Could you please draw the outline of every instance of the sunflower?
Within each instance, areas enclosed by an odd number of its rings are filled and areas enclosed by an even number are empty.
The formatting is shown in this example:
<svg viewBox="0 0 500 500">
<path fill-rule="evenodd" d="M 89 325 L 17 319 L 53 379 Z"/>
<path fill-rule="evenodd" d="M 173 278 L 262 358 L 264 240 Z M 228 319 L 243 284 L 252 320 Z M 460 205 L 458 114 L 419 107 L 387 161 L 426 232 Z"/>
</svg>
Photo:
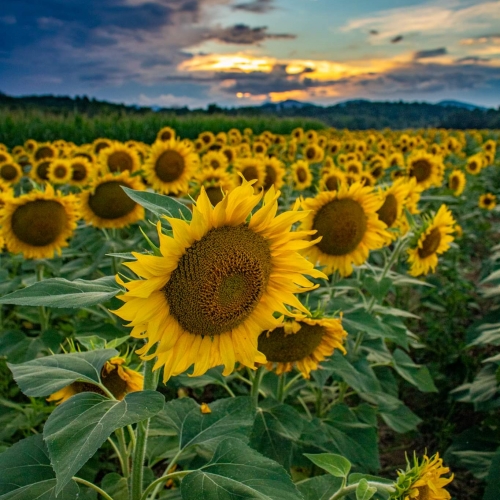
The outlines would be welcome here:
<svg viewBox="0 0 500 500">
<path fill-rule="evenodd" d="M 6 150 L 0 149 L 0 163 L 9 162 L 13 161 L 13 159 L 12 157 Z"/>
<path fill-rule="evenodd" d="M 324 157 L 324 150 L 315 143 L 308 143 L 303 149 L 303 155 L 304 159 L 311 163 L 317 163 L 322 161 Z"/>
<path fill-rule="evenodd" d="M 377 212 L 383 202 L 373 191 L 371 187 L 364 187 L 361 183 L 357 182 L 349 187 L 345 184 L 341 185 L 338 191 L 321 192 L 314 198 L 309 198 L 303 201 L 303 208 L 311 211 L 302 223 L 302 230 L 317 230 L 316 235 L 323 238 L 303 252 L 310 258 L 313 263 L 318 262 L 325 267 L 325 273 L 330 274 L 338 270 L 343 277 L 351 274 L 353 270 L 352 264 L 361 265 L 368 257 L 370 250 L 381 248 L 387 237 L 386 224 L 378 219 Z"/>
<path fill-rule="evenodd" d="M 11 185 L 0 179 L 0 211 L 5 203 L 5 200 L 10 197 L 11 199 L 14 195 L 13 188 L 12 189 Z"/>
<path fill-rule="evenodd" d="M 386 189 L 379 191 L 379 193 L 383 201 L 382 206 L 377 210 L 377 214 L 380 220 L 386 224 L 387 228 L 396 228 L 396 223 L 403 215 L 403 210 L 411 185 L 406 179 L 399 179 Z M 398 234 L 392 231 L 387 233 L 389 234 L 388 242 L 397 239 Z"/>
<path fill-rule="evenodd" d="M 314 130 L 307 130 L 309 131 L 305 132 L 305 139 L 309 142 L 316 142 L 318 137 L 318 135 L 316 131 Z"/>
<path fill-rule="evenodd" d="M 415 246 L 407 250 L 409 256 L 408 261 L 411 266 L 409 274 L 413 276 L 417 276 L 434 272 L 438 262 L 438 256 L 446 251 L 450 248 L 450 243 L 454 240 L 453 236 L 455 221 L 446 205 L 442 205 L 432 220 L 425 223 L 419 235 Z"/>
<path fill-rule="evenodd" d="M 368 186 L 374 186 L 377 182 L 375 178 L 368 172 L 362 172 L 359 176 L 359 180 L 363 185 Z"/>
<path fill-rule="evenodd" d="M 161 128 L 158 133 L 156 139 L 157 141 L 168 142 L 176 139 L 176 133 L 174 129 L 170 127 L 166 126 L 166 127 Z"/>
<path fill-rule="evenodd" d="M 390 498 L 396 500 L 448 500 L 451 498 L 450 493 L 444 488 L 454 480 L 454 474 L 446 478 L 441 476 L 449 473 L 450 469 L 443 466 L 443 461 L 437 454 L 430 458 L 425 455 L 421 462 L 415 457 L 413 466 L 408 462 L 406 471 L 398 471 L 398 479 L 394 486 L 396 491 L 392 494 Z"/>
<path fill-rule="evenodd" d="M 311 186 L 313 178 L 312 174 L 310 170 L 308 162 L 304 160 L 299 160 L 291 165 L 292 172 L 292 176 L 296 190 L 302 190 L 306 189 Z"/>
<path fill-rule="evenodd" d="M 88 185 L 91 181 L 95 175 L 95 168 L 91 162 L 87 159 L 83 157 L 76 157 L 68 160 L 68 165 L 71 171 L 71 177 L 69 183 L 74 186 L 83 187 Z"/>
<path fill-rule="evenodd" d="M 102 174 L 113 173 L 118 173 L 126 171 L 134 172 L 140 169 L 140 160 L 136 151 L 117 141 L 114 141 L 112 145 L 100 151 L 98 159 L 100 164 Z"/>
<path fill-rule="evenodd" d="M 209 131 L 205 131 L 200 134 L 198 138 L 201 142 L 203 145 L 203 149 L 208 149 L 215 141 L 215 137 L 213 133 Z"/>
<path fill-rule="evenodd" d="M 61 255 L 61 248 L 68 246 L 67 242 L 76 227 L 79 216 L 76 197 L 72 195 L 62 196 L 59 192 L 55 192 L 51 185 L 47 184 L 44 192 L 33 189 L 29 194 L 23 195 L 17 198 L 5 197 L 3 209 L 0 214 L 0 231 L 5 240 L 8 250 L 13 253 L 21 252 L 26 259 L 32 259 L 52 258 L 56 252 Z"/>
<path fill-rule="evenodd" d="M 51 159 L 42 159 L 33 164 L 30 172 L 30 176 L 36 183 L 42 184 L 48 181 L 48 171 L 51 163 Z"/>
<path fill-rule="evenodd" d="M 236 157 L 236 153 L 234 148 L 230 146 L 224 146 L 220 151 L 220 153 L 224 155 L 226 158 L 228 164 L 232 164 Z"/>
<path fill-rule="evenodd" d="M 397 167 L 404 168 L 405 164 L 404 157 L 400 152 L 394 152 L 389 155 L 388 162 L 389 166 L 393 167 Z"/>
<path fill-rule="evenodd" d="M 126 359 L 116 356 L 106 361 L 101 371 L 101 379 L 102 383 L 106 388 L 116 399 L 121 400 L 129 393 L 143 390 L 144 380 L 143 375 L 136 371 L 125 366 Z M 97 386 L 91 383 L 76 381 L 54 393 L 47 398 L 47 402 L 54 402 L 58 405 L 64 402 L 74 395 L 83 392 L 94 392 L 100 394 L 105 395 L 103 391 Z"/>
<path fill-rule="evenodd" d="M 236 173 L 240 173 L 246 181 L 257 180 L 253 187 L 257 190 L 263 186 L 266 175 L 266 170 L 264 164 L 263 159 L 258 157 L 252 158 L 239 158 L 235 163 Z M 241 184 L 242 179 L 238 174 L 235 179 L 238 184 Z"/>
<path fill-rule="evenodd" d="M 340 152 L 342 145 L 339 141 L 335 140 L 332 140 L 327 143 L 326 150 L 327 154 L 334 156 Z"/>
<path fill-rule="evenodd" d="M 182 194 L 188 191 L 189 183 L 199 166 L 199 158 L 198 154 L 194 152 L 192 147 L 175 140 L 171 140 L 167 142 L 157 142 L 153 144 L 150 154 L 144 166 L 144 174 L 147 182 L 154 190 L 164 193 Z"/>
<path fill-rule="evenodd" d="M 0 180 L 12 185 L 16 184 L 22 178 L 23 174 L 22 169 L 19 164 L 13 161 L 6 161 L 0 164 Z"/>
<path fill-rule="evenodd" d="M 291 131 L 291 137 L 297 141 L 300 142 L 303 140 L 304 136 L 304 130 L 300 127 L 298 127 Z"/>
<path fill-rule="evenodd" d="M 112 141 L 108 139 L 104 138 L 99 138 L 95 140 L 94 140 L 92 144 L 92 149 L 94 153 L 94 154 L 98 155 L 101 151 L 112 146 Z"/>
<path fill-rule="evenodd" d="M 72 169 L 69 164 L 68 160 L 62 159 L 56 159 L 50 163 L 48 171 L 48 178 L 51 183 L 56 184 L 64 184 L 68 183 L 71 179 L 72 175 Z"/>
<path fill-rule="evenodd" d="M 58 156 L 57 151 L 55 147 L 49 143 L 36 144 L 37 145 L 33 152 L 33 158 L 34 162 L 39 162 L 42 160 L 48 160 L 56 158 Z"/>
<path fill-rule="evenodd" d="M 263 188 L 266 192 L 272 185 L 277 190 L 281 188 L 284 183 L 283 179 L 286 172 L 284 167 L 283 162 L 274 157 L 264 160 L 264 165 L 266 174 L 265 176 Z"/>
<path fill-rule="evenodd" d="M 194 364 L 193 376 L 200 376 L 213 366 L 224 365 L 224 375 L 231 374 L 236 362 L 254 369 L 256 363 L 266 363 L 266 357 L 258 351 L 258 337 L 262 331 L 274 329 L 281 321 L 274 317 L 275 312 L 289 315 L 285 303 L 307 313 L 294 294 L 315 288 L 304 275 L 320 278 L 325 277 L 296 251 L 315 243 L 301 240 L 311 232 L 290 232 L 291 226 L 307 215 L 297 207 L 276 217 L 278 193 L 271 187 L 264 197 L 263 206 L 249 219 L 249 215 L 262 198 L 262 193 L 254 194 L 252 183 L 244 182 L 232 191 L 213 209 L 203 187 L 195 207 L 191 223 L 167 217 L 173 229 L 173 237 L 164 235 L 158 222 L 161 257 L 133 253 L 138 261 L 125 264 L 134 272 L 145 279 L 122 283 L 128 290 L 121 298 L 125 303 L 116 313 L 133 327 L 131 336 L 146 339 L 146 344 L 137 352 L 145 359 L 157 358 L 154 370 L 164 366 L 164 381 L 183 372 Z M 156 345 L 155 353 L 148 353 Z"/>
<path fill-rule="evenodd" d="M 31 153 L 35 150 L 38 144 L 35 140 L 31 139 L 29 139 L 25 141 L 24 146 L 25 150 Z"/>
<path fill-rule="evenodd" d="M 448 181 L 448 187 L 452 190 L 454 195 L 457 196 L 461 195 L 465 188 L 466 182 L 465 174 L 460 170 L 456 169 L 451 172 Z"/>
<path fill-rule="evenodd" d="M 252 150 L 254 154 L 254 155 L 259 156 L 265 155 L 267 153 L 268 147 L 264 142 L 258 141 L 252 145 Z"/>
<path fill-rule="evenodd" d="M 483 167 L 484 163 L 483 156 L 478 154 L 475 154 L 467 159 L 466 168 L 467 172 L 473 175 L 478 175 Z"/>
<path fill-rule="evenodd" d="M 233 177 L 226 171 L 220 169 L 206 168 L 195 176 L 200 186 L 203 186 L 208 197 L 213 206 L 222 201 L 224 194 L 234 188 L 234 184 Z"/>
<path fill-rule="evenodd" d="M 117 175 L 110 174 L 94 179 L 89 189 L 83 191 L 80 195 L 80 200 L 82 216 L 87 223 L 99 228 L 121 228 L 143 219 L 145 214 L 144 208 L 129 197 L 122 188 L 122 186 L 136 190 L 143 190 L 144 187 L 139 177 L 130 175 L 127 170 Z"/>
<path fill-rule="evenodd" d="M 277 375 L 289 372 L 296 366 L 303 376 L 308 379 L 311 371 L 316 370 L 320 362 L 332 354 L 335 349 L 340 349 L 345 355 L 346 351 L 342 344 L 347 334 L 343 328 L 339 319 L 328 318 L 314 319 L 301 316 L 271 330 L 265 331 L 258 337 L 258 350 L 266 356 L 267 360 L 266 368 L 271 371 L 274 367 Z"/>
<path fill-rule="evenodd" d="M 443 179 L 443 172 L 444 168 L 441 160 L 439 157 L 423 152 L 415 152 L 407 161 L 407 172 L 410 177 L 415 177 L 419 186 L 426 189 L 432 186 L 441 186 Z"/>
<path fill-rule="evenodd" d="M 493 210 L 495 208 L 496 204 L 496 197 L 495 195 L 490 193 L 486 193 L 486 194 L 481 195 L 479 199 L 479 207 L 485 209 L 489 210 Z"/>
<path fill-rule="evenodd" d="M 218 151 L 208 151 L 202 158 L 202 164 L 204 168 L 208 168 L 226 170 L 228 166 L 228 159 L 226 155 L 222 152 Z"/>
<path fill-rule="evenodd" d="M 343 166 L 346 172 L 358 175 L 362 173 L 363 169 L 363 167 L 362 163 L 358 160 L 353 159 L 349 159 Z"/>
<path fill-rule="evenodd" d="M 323 174 L 319 186 L 319 191 L 338 191 L 343 183 L 346 183 L 346 174 L 338 168 L 333 168 Z"/>
</svg>

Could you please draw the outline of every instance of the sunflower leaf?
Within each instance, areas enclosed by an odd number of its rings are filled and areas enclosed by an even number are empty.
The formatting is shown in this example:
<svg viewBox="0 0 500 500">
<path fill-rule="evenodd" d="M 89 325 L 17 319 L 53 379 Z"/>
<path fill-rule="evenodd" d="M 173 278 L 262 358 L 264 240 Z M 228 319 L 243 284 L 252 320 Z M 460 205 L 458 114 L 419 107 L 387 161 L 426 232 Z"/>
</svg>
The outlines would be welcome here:
<svg viewBox="0 0 500 500">
<path fill-rule="evenodd" d="M 332 475 L 336 477 L 347 477 L 351 468 L 351 462 L 344 457 L 340 455 L 329 453 L 323 453 L 321 454 L 305 454 L 306 457 L 319 467 L 325 470 Z"/>
<path fill-rule="evenodd" d="M 116 349 L 103 349 L 99 350 L 78 353 L 60 354 L 39 358 L 20 364 L 7 364 L 23 393 L 29 396 L 40 397 L 47 396 L 65 387 L 78 380 L 96 384 L 100 382 L 100 375 L 102 367 L 107 360 L 119 354 Z"/>
<path fill-rule="evenodd" d="M 54 278 L 46 279 L 20 290 L 15 291 L 0 298 L 0 304 L 26 305 L 29 306 L 42 306 L 58 308 L 81 308 L 99 304 L 111 299 L 122 290 L 115 282 L 114 277 L 105 277 L 95 280 L 81 280 L 69 281 L 62 278 Z"/>
<path fill-rule="evenodd" d="M 99 394 L 87 392 L 78 394 L 55 409 L 48 419 L 45 425 L 43 435 L 49 451 L 51 462 L 56 474 L 57 482 L 56 494 L 59 494 L 74 475 L 94 454 L 109 436 L 116 430 L 127 425 L 142 421 L 155 415 L 162 410 L 164 403 L 164 396 L 155 391 L 141 391 L 128 394 L 122 401 L 111 400 Z"/>
<path fill-rule="evenodd" d="M 51 500 L 55 498 L 56 477 L 51 465 L 46 446 L 40 434 L 19 441 L 0 455 L 0 500 L 28 499 Z M 57 500 L 73 500 L 79 496 L 79 486 L 71 480 L 60 490 Z"/>
<path fill-rule="evenodd" d="M 284 469 L 277 463 L 261 455 L 237 439 L 227 438 L 219 444 L 211 461 L 200 469 L 186 476 L 181 484 L 181 494 L 183 500 L 232 500 L 236 498 L 250 498 L 264 500 L 304 500 Z"/>
</svg>

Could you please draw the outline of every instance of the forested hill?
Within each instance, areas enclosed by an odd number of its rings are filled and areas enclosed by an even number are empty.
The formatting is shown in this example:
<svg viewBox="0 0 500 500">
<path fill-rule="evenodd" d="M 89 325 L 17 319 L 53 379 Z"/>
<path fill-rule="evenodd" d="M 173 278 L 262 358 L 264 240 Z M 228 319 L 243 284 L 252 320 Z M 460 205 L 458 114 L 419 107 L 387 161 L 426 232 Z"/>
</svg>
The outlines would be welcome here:
<svg viewBox="0 0 500 500">
<path fill-rule="evenodd" d="M 394 129 L 433 127 L 462 129 L 473 128 L 481 129 L 488 128 L 500 129 L 500 109 L 486 109 L 454 101 L 448 101 L 438 104 L 398 102 L 374 102 L 362 100 L 348 101 L 330 106 L 321 106 L 293 101 L 286 101 L 282 103 L 267 103 L 260 106 L 249 107 L 223 108 L 213 104 L 204 109 L 195 109 L 191 110 L 186 107 L 152 109 L 148 107 L 131 106 L 90 99 L 86 96 L 73 98 L 48 95 L 39 96 L 11 97 L 0 93 L 0 113 L 8 111 L 29 111 L 36 110 L 47 113 L 67 115 L 74 113 L 81 113 L 88 116 L 121 114 L 142 115 L 153 113 L 182 116 L 193 114 L 220 114 L 230 116 L 245 116 L 260 117 L 269 116 L 313 118 L 323 121 L 326 125 L 338 128 L 361 129 L 381 129 L 387 127 Z"/>
</svg>

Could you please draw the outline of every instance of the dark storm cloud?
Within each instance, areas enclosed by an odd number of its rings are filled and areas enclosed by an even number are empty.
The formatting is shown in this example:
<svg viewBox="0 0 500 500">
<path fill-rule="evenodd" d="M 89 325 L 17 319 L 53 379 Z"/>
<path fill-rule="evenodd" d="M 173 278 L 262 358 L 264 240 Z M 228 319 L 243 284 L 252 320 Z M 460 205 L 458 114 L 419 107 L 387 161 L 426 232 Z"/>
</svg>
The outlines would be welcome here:
<svg viewBox="0 0 500 500">
<path fill-rule="evenodd" d="M 418 51 L 413 54 L 413 59 L 416 60 L 435 57 L 447 54 L 447 50 L 445 47 L 429 50 L 424 50 Z"/>
<path fill-rule="evenodd" d="M 461 58 L 455 60 L 456 63 L 476 63 L 487 62 L 491 60 L 491 58 L 487 58 L 476 56 L 470 56 Z"/>
<path fill-rule="evenodd" d="M 251 0 L 253 1 L 239 3 L 233 6 L 233 10 L 241 10 L 249 12 L 258 13 L 266 13 L 276 8 L 272 4 L 274 0 Z"/>
<path fill-rule="evenodd" d="M 230 44 L 256 44 L 267 39 L 293 39 L 297 36 L 290 34 L 275 34 L 267 32 L 267 27 L 259 27 L 251 28 L 250 26 L 243 24 L 238 24 L 233 26 L 211 31 L 210 38 Z"/>
</svg>

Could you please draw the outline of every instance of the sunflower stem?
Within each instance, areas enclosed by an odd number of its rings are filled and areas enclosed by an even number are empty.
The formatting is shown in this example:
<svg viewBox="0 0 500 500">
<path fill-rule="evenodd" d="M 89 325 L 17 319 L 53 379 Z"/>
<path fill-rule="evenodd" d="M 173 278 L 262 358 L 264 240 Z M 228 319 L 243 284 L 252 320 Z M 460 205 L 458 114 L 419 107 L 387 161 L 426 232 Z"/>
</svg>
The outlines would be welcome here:
<svg viewBox="0 0 500 500">
<path fill-rule="evenodd" d="M 94 490 L 98 493 L 106 500 L 112 500 L 114 499 L 103 490 L 96 485 L 90 482 L 78 477 L 74 477 L 71 479 L 77 483 L 79 483 L 88 487 Z"/>
<path fill-rule="evenodd" d="M 341 498 L 355 491 L 359 487 L 359 482 L 346 486 L 344 486 L 338 491 L 329 498 L 329 500 L 336 500 Z M 374 487 L 378 490 L 383 490 L 389 493 L 395 492 L 395 488 L 391 485 L 383 483 L 372 481 L 367 481 L 368 486 Z"/>
<path fill-rule="evenodd" d="M 136 432 L 137 434 L 132 464 L 130 496 L 130 500 L 140 500 L 142 496 L 143 480 L 143 469 L 147 442 L 147 438 L 149 426 L 149 419 L 138 423 Z M 157 373 L 153 373 L 153 367 L 155 363 L 154 358 L 153 359 L 146 361 L 144 365 L 144 390 L 156 390 L 158 380 Z"/>
<path fill-rule="evenodd" d="M 283 402 L 286 396 L 285 386 L 286 378 L 286 374 L 284 373 L 278 376 L 278 383 L 276 397 L 277 401 L 282 402 Z"/>
<path fill-rule="evenodd" d="M 150 484 L 144 492 L 140 500 L 147 500 L 149 494 L 153 491 L 153 493 L 149 499 L 152 500 L 156 497 L 157 491 L 162 484 L 166 482 L 170 479 L 177 478 L 181 478 L 190 473 L 194 471 L 190 470 L 187 470 L 185 471 L 179 471 L 164 475 L 156 480 Z"/>
<path fill-rule="evenodd" d="M 125 434 L 123 428 L 120 428 L 115 431 L 118 439 L 118 447 L 120 454 L 121 458 L 122 471 L 125 478 L 128 478 L 130 473 L 129 459 L 128 450 L 125 438 Z"/>
<path fill-rule="evenodd" d="M 49 316 L 47 311 L 44 306 L 39 306 L 38 309 L 39 311 L 40 325 L 42 333 L 48 329 L 49 325 Z M 43 281 L 44 277 L 44 265 L 45 264 L 41 263 L 36 265 L 36 281 L 39 282 Z"/>
<path fill-rule="evenodd" d="M 251 390 L 251 397 L 255 407 L 258 407 L 259 391 L 261 381 L 264 374 L 264 370 L 263 367 L 258 367 L 253 377 L 252 385 Z"/>
</svg>

